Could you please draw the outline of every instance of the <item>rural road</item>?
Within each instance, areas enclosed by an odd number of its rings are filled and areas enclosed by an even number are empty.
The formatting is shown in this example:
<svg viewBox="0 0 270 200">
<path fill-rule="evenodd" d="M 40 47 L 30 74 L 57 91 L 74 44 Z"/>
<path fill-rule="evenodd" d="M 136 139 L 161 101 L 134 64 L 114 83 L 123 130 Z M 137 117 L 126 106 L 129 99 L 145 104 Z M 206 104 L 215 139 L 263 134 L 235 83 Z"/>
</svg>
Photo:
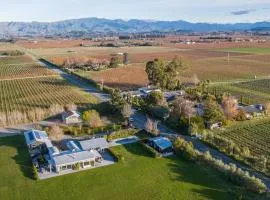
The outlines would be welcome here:
<svg viewBox="0 0 270 200">
<path fill-rule="evenodd" d="M 208 146 L 201 141 L 186 135 L 181 135 L 185 140 L 190 141 L 192 142 L 194 146 L 198 151 L 203 152 L 209 151 L 214 158 L 222 160 L 225 164 L 233 163 L 239 168 L 244 169 L 242 170 L 247 171 L 252 175 L 253 175 L 258 178 L 260 178 L 267 186 L 269 190 L 270 188 L 270 177 L 267 177 L 267 176 L 260 173 L 256 172 L 249 167 L 244 165 L 239 162 L 220 152 L 215 149 Z M 45 61 L 40 60 L 41 63 L 51 69 L 52 69 L 68 81 L 73 84 L 79 87 L 85 91 L 97 97 L 101 102 L 108 101 L 110 100 L 110 95 L 103 93 L 100 91 L 94 86 L 92 86 L 84 81 L 76 77 L 61 70 L 50 63 Z M 144 125 L 146 121 L 146 115 L 143 114 L 139 112 L 135 111 L 132 117 L 135 121 L 131 123 L 137 128 L 140 129 L 145 129 Z M 159 122 L 158 127 L 159 131 L 164 135 L 174 135 L 172 136 L 179 135 L 180 134 L 170 129 L 166 126 L 160 123 Z"/>
</svg>

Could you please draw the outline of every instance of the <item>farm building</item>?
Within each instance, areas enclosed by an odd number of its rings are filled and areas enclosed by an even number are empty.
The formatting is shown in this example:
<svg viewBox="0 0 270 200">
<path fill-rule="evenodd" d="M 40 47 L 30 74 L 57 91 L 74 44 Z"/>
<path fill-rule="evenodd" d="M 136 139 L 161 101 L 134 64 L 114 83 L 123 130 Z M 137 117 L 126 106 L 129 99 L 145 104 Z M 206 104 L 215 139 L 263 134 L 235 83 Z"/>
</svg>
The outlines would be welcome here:
<svg viewBox="0 0 270 200">
<path fill-rule="evenodd" d="M 62 119 L 63 123 L 67 124 L 71 124 L 80 123 L 81 121 L 80 114 L 76 111 L 66 111 L 62 113 Z"/>
<path fill-rule="evenodd" d="M 162 153 L 169 153 L 173 151 L 173 146 L 171 142 L 168 138 L 164 137 L 157 137 L 149 139 L 149 145 L 159 152 Z"/>
<path fill-rule="evenodd" d="M 243 106 L 239 106 L 239 109 L 243 109 L 247 114 L 246 115 L 247 118 L 249 119 L 253 117 L 258 117 L 262 115 L 263 115 L 265 109 L 263 105 L 259 104 L 255 105 Z"/>
</svg>

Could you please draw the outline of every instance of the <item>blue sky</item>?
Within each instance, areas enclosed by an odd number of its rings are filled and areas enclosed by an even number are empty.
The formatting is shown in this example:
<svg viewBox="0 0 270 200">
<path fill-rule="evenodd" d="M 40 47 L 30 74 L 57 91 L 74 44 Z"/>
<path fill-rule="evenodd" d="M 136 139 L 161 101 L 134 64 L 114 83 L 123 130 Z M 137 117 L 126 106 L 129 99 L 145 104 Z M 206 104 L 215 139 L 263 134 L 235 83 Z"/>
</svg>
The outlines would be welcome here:
<svg viewBox="0 0 270 200">
<path fill-rule="evenodd" d="M 266 21 L 270 21 L 270 0 L 100 0 L 96 1 L 92 0 L 4 0 L 1 5 L 0 21 L 39 21 L 43 22 L 48 21 L 54 21 L 77 18 L 94 17 L 114 19 L 142 19 L 165 20 L 185 20 L 193 22 L 216 22 L 223 23 Z"/>
</svg>

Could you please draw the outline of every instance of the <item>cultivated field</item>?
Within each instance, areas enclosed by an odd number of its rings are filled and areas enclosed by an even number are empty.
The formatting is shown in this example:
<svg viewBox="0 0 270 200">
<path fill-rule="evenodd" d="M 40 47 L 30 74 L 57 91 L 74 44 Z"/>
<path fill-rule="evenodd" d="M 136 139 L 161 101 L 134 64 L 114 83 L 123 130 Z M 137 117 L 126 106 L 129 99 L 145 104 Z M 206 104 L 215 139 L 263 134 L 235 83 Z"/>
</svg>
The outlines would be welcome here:
<svg viewBox="0 0 270 200">
<path fill-rule="evenodd" d="M 63 105 L 71 103 L 82 104 L 87 104 L 95 101 L 95 98 L 91 97 L 92 96 L 87 97 L 84 95 L 77 89 L 68 84 L 66 81 L 59 77 L 47 77 L 43 78 L 33 78 L 10 80 L 0 81 L 0 88 L 1 92 L 0 95 L 0 110 L 3 112 L 8 113 L 15 110 L 20 111 L 26 111 L 30 110 L 34 108 L 49 108 L 51 104 L 56 104 Z"/>
<path fill-rule="evenodd" d="M 231 139 L 238 144 L 249 148 L 253 154 L 258 155 L 256 156 L 264 155 L 270 158 L 270 133 L 269 135 L 270 127 L 270 120 L 268 119 L 263 119 L 265 120 L 256 121 L 250 122 L 252 121 L 242 122 L 228 128 L 224 131 L 221 131 L 219 134 L 226 138 Z"/>
<path fill-rule="evenodd" d="M 14 65 L 10 64 L 1 65 L 0 63 L 0 81 L 4 79 L 8 79 L 21 78 L 28 77 L 45 76 L 56 75 L 56 73 L 54 71 L 47 69 L 43 66 L 36 64 L 28 63 L 30 64 L 18 64 Z"/>
<path fill-rule="evenodd" d="M 232 186 L 212 170 L 203 167 L 199 167 L 195 164 L 191 162 L 186 162 L 174 156 L 168 158 L 154 159 L 138 144 L 114 147 L 115 151 L 124 157 L 124 161 L 113 165 L 89 170 L 40 181 L 35 181 L 31 179 L 32 175 L 32 166 L 23 136 L 16 136 L 14 137 L 0 138 L 0 171 L 1 175 L 0 184 L 0 189 L 1 199 L 9 200 L 18 199 L 84 199 L 113 199 L 122 200 L 131 199 L 187 199 L 192 200 L 221 199 L 234 199 L 227 191 Z"/>
<path fill-rule="evenodd" d="M 235 96 L 240 99 L 241 96 L 245 97 L 246 101 L 251 101 L 249 102 L 244 102 L 247 103 L 256 104 L 260 103 L 264 103 L 270 101 L 270 79 L 263 79 L 259 80 L 255 80 L 246 82 L 233 83 L 223 84 L 217 84 L 210 86 L 209 92 L 213 92 L 215 89 L 218 94 L 223 94 L 221 93 L 227 92 Z"/>
<path fill-rule="evenodd" d="M 30 50 L 35 54 L 45 58 L 58 65 L 62 65 L 65 58 L 70 57 L 89 57 L 109 60 L 113 54 L 129 52 L 129 61 L 130 65 L 128 69 L 123 70 L 113 69 L 108 72 L 96 72 L 93 77 L 90 74 L 89 78 L 96 81 L 100 81 L 104 78 L 104 82 L 110 86 L 118 87 L 122 88 L 123 84 L 138 86 L 144 85 L 147 78 L 146 74 L 144 70 L 146 62 L 153 59 L 158 58 L 166 60 L 170 60 L 177 56 L 183 59 L 186 64 L 190 67 L 185 72 L 181 73 L 184 81 L 195 74 L 202 80 L 208 79 L 214 82 L 218 82 L 229 81 L 237 79 L 253 79 L 255 76 L 262 77 L 270 75 L 270 70 L 269 66 L 270 58 L 270 43 L 234 43 L 230 44 L 224 43 L 185 45 L 183 48 L 177 44 L 175 45 L 171 44 L 168 39 L 163 39 L 163 46 L 135 47 L 122 47 L 118 48 L 102 47 L 85 47 L 73 46 L 58 48 L 38 48 Z"/>
<path fill-rule="evenodd" d="M 133 64 L 129 65 L 131 66 L 124 67 L 120 67 L 115 69 L 111 69 L 99 72 L 87 72 L 81 71 L 75 72 L 78 74 L 84 77 L 86 77 L 93 80 L 98 83 L 102 83 L 102 82 L 107 86 L 116 88 L 120 88 L 123 90 L 128 90 L 132 89 L 146 86 L 148 84 L 148 80 L 147 75 L 143 67 L 139 65 Z"/>
</svg>

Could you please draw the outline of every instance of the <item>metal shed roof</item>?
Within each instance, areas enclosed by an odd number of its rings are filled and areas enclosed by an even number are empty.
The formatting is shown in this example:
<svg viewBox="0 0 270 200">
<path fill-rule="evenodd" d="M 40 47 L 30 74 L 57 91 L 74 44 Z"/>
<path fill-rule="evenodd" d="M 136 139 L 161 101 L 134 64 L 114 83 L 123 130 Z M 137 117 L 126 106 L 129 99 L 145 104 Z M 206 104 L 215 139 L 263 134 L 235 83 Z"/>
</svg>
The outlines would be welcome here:
<svg viewBox="0 0 270 200">
<path fill-rule="evenodd" d="M 164 149 L 172 147 L 172 143 L 171 142 L 168 138 L 164 137 L 154 137 L 156 138 L 152 138 L 148 140 L 151 141 L 155 143 L 160 149 Z"/>
<path fill-rule="evenodd" d="M 80 147 L 81 145 L 82 150 L 87 150 L 100 148 L 103 149 L 108 148 L 108 142 L 103 138 L 95 138 L 95 139 L 80 141 L 79 140 Z"/>
</svg>

